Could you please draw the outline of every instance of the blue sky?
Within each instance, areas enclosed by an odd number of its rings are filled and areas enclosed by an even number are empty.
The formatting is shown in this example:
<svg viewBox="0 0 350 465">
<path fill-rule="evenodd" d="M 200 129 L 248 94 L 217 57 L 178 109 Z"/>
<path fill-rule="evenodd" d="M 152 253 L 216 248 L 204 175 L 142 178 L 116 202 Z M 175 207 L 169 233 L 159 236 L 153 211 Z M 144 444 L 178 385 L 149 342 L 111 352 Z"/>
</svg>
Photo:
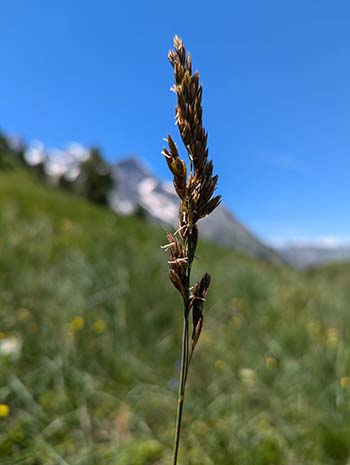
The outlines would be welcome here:
<svg viewBox="0 0 350 465">
<path fill-rule="evenodd" d="M 68 1 L 11 0 L 2 3 L 0 36 L 1 52 L 0 93 L 0 126 L 6 133 L 19 134 L 29 141 L 40 138 L 48 147 L 62 147 L 70 141 L 99 145 L 110 161 L 134 153 L 146 160 L 157 175 L 165 178 L 169 175 L 160 154 L 165 135 L 176 132 L 174 117 L 175 96 L 169 91 L 172 82 L 172 71 L 166 57 L 175 32 L 182 37 L 193 58 L 194 67 L 199 69 L 204 88 L 204 121 L 209 133 L 210 153 L 219 176 L 219 190 L 225 201 L 244 223 L 265 239 L 272 240 L 335 238 L 340 240 L 350 238 L 350 58 L 350 3 L 346 1 L 277 0 L 185 1 Z"/>
</svg>

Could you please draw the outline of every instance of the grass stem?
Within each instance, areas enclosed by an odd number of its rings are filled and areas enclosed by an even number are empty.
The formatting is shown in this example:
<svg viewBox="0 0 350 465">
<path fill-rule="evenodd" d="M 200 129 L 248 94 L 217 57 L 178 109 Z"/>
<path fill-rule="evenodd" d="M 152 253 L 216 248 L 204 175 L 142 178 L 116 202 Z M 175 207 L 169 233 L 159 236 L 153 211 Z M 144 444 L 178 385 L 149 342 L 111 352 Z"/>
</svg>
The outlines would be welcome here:
<svg viewBox="0 0 350 465">
<path fill-rule="evenodd" d="M 186 308 L 184 309 L 183 330 L 182 347 L 181 370 L 179 385 L 178 402 L 176 425 L 173 454 L 173 465 L 177 465 L 177 459 L 179 447 L 180 439 L 181 428 L 183 407 L 184 403 L 185 389 L 188 367 L 188 350 L 189 342 L 188 319 L 188 312 Z"/>
</svg>

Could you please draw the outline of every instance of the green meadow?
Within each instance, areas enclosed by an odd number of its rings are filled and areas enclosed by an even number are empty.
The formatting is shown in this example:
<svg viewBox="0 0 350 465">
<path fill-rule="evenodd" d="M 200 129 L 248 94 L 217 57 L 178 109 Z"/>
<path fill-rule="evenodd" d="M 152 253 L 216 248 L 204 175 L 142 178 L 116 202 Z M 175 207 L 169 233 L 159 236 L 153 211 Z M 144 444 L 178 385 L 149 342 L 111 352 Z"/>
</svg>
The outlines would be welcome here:
<svg viewBox="0 0 350 465">
<path fill-rule="evenodd" d="M 166 255 L 160 246 L 166 242 L 165 231 L 136 217 L 123 218 L 73 195 L 45 185 L 24 170 L 0 171 L 0 465 L 165 465 L 170 463 L 173 442 L 181 339 L 182 309 L 178 295 L 168 280 Z M 204 328 L 190 369 L 179 462 L 183 465 L 349 465 L 350 456 L 350 264 L 338 264 L 308 271 L 297 271 L 285 266 L 255 260 L 202 241 L 194 269 L 194 278 L 208 270 L 213 277 L 205 312 Z"/>
</svg>

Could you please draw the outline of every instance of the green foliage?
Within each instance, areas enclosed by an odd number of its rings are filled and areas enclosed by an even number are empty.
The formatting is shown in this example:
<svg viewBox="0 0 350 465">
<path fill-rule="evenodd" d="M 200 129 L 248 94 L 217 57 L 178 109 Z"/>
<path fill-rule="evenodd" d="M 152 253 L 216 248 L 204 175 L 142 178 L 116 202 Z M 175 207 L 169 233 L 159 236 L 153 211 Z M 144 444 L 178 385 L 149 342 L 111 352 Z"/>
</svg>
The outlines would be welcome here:
<svg viewBox="0 0 350 465">
<path fill-rule="evenodd" d="M 125 445 L 117 463 L 121 465 L 144 465 L 157 463 L 161 459 L 163 454 L 163 450 L 161 446 L 157 441 L 153 440 L 141 441 L 142 440 Z"/>
<path fill-rule="evenodd" d="M 67 193 L 33 182 L 27 173 L 7 171 L 0 173 L 0 402 L 10 407 L 9 415 L 0 417 L 0 465 L 57 465 L 164 465 L 170 462 L 176 404 L 179 348 L 181 341 L 181 309 L 167 277 L 167 264 L 159 245 L 165 242 L 164 232 L 135 217 L 122 218 Z M 201 243 L 194 268 L 195 277 L 209 269 L 214 277 L 207 304 L 203 332 L 192 364 L 186 401 L 180 463 L 191 465 L 345 465 L 349 462 L 350 340 L 349 285 L 350 265 L 344 264 L 304 273 L 259 262 L 209 244 Z"/>
<path fill-rule="evenodd" d="M 0 171 L 8 170 L 12 170 L 19 167 L 20 165 L 20 161 L 18 155 L 13 152 L 8 144 L 6 137 L 0 132 Z"/>
</svg>

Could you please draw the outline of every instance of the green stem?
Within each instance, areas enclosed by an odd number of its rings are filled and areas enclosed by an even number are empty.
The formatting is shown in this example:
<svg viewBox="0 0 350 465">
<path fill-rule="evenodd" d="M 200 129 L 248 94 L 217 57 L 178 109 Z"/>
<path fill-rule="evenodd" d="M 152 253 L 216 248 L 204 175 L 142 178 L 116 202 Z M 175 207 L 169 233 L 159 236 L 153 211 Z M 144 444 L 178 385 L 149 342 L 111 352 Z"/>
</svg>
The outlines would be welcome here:
<svg viewBox="0 0 350 465">
<path fill-rule="evenodd" d="M 178 401 L 177 416 L 176 423 L 172 465 L 176 465 L 177 463 L 178 452 L 179 448 L 183 409 L 186 383 L 190 359 L 189 352 L 189 321 L 188 321 L 190 309 L 190 280 L 192 260 L 189 258 L 187 263 L 186 282 L 186 294 L 184 298 L 184 309 L 183 330 L 182 347 L 181 370 L 179 385 Z M 194 254 L 191 237 L 190 235 L 187 246 L 187 254 L 191 258 Z"/>
<path fill-rule="evenodd" d="M 177 415 L 176 424 L 174 444 L 173 455 L 173 465 L 177 465 L 177 459 L 180 440 L 182 417 L 184 401 L 185 389 L 185 385 L 187 376 L 188 348 L 188 315 L 186 315 L 186 307 L 185 311 L 183 323 L 182 353 L 181 366 L 181 370 L 179 386 L 178 401 Z"/>
</svg>

